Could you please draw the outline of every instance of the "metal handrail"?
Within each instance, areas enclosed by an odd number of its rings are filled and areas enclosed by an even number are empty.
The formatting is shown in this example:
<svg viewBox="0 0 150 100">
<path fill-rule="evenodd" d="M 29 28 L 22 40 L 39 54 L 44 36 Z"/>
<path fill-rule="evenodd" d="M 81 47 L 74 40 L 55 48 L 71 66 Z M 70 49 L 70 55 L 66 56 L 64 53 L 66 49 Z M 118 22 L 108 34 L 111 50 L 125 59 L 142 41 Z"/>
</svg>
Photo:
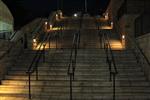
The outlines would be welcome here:
<svg viewBox="0 0 150 100">
<path fill-rule="evenodd" d="M 33 74 L 36 70 L 36 80 L 38 80 L 38 64 L 43 54 L 43 62 L 45 62 L 45 45 L 46 47 L 45 41 L 47 41 L 49 36 L 49 34 L 46 34 L 38 49 L 36 52 L 36 53 L 31 63 L 26 72 L 28 75 L 28 80 L 29 84 L 28 82 L 29 86 L 29 99 L 31 99 L 31 78 L 32 72 Z M 42 47 L 43 45 L 43 49 Z"/>
<path fill-rule="evenodd" d="M 110 76 L 109 80 L 112 81 L 113 85 L 113 100 L 115 100 L 116 96 L 116 85 L 115 84 L 116 76 L 118 73 L 115 60 L 114 57 L 113 51 L 112 51 L 109 38 L 108 37 L 106 34 L 103 34 L 104 47 L 106 55 L 106 62 L 107 62 L 109 66 L 109 70 Z M 112 68 L 113 66 L 113 70 Z"/>
<path fill-rule="evenodd" d="M 74 35 L 72 45 L 70 57 L 69 61 L 68 70 L 68 74 L 70 78 L 70 100 L 74 99 L 73 98 L 72 89 L 73 91 L 72 86 L 72 85 L 74 78 L 76 66 L 77 51 L 78 47 L 79 49 L 80 41 L 80 35 L 82 24 L 82 17 L 80 17 L 79 28 L 78 32 L 74 33 Z"/>
<path fill-rule="evenodd" d="M 104 33 L 100 33 L 100 30 L 99 25 L 97 21 L 95 21 L 96 23 L 97 28 L 99 37 L 99 39 L 100 37 L 102 41 L 99 42 L 102 42 L 103 41 L 105 53 L 106 55 L 106 61 L 109 67 L 109 71 L 110 75 L 109 80 L 112 81 L 113 85 L 113 100 L 115 100 L 116 96 L 116 82 L 115 84 L 116 78 L 117 73 L 118 75 L 118 70 L 117 69 L 115 60 L 112 48 L 111 49 L 110 41 L 108 35 L 109 34 Z M 113 70 L 112 68 L 113 66 Z"/>
<path fill-rule="evenodd" d="M 71 50 L 70 59 L 68 69 L 68 74 L 70 78 L 70 100 L 72 100 L 72 82 L 74 79 L 76 65 L 77 51 L 77 50 L 79 46 L 78 47 L 79 43 L 79 33 L 75 33 L 74 35 L 73 42 Z"/>
</svg>

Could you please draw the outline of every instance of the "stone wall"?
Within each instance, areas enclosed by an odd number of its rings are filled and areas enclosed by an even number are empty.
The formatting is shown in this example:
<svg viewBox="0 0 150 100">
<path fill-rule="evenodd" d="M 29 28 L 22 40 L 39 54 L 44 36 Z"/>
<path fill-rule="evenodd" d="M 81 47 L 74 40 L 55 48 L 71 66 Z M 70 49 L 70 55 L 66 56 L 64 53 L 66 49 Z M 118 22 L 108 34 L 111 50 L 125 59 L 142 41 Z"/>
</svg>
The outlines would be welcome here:
<svg viewBox="0 0 150 100">
<path fill-rule="evenodd" d="M 0 30 L 4 30 L 13 31 L 13 27 L 14 21 L 13 17 L 10 11 L 6 5 L 0 0 Z"/>
<path fill-rule="evenodd" d="M 148 58 L 150 62 L 150 33 L 149 33 L 147 34 L 146 34 L 137 38 L 137 40 L 140 46 L 141 47 Z"/>
<path fill-rule="evenodd" d="M 16 32 L 16 34 L 12 40 L 12 41 L 16 41 L 21 38 L 23 39 L 24 44 L 27 44 L 28 48 L 32 48 L 32 39 L 35 34 L 38 34 L 35 32 L 39 30 L 38 29 L 44 24 L 45 19 L 43 18 L 38 18 L 25 25 L 19 30 Z"/>
<path fill-rule="evenodd" d="M 147 34 L 146 34 L 137 38 L 137 40 L 144 53 L 150 62 L 150 33 L 149 33 Z M 149 80 L 150 80 L 150 65 L 149 67 L 146 61 L 143 61 L 144 66 L 142 67 L 144 67 L 144 71 Z M 144 58 L 143 60 L 145 60 Z"/>
<path fill-rule="evenodd" d="M 9 41 L 5 40 L 0 40 L 0 49 L 1 47 L 0 52 L 0 80 L 1 80 L 3 79 L 5 74 L 6 74 L 8 69 L 13 66 L 14 63 L 15 65 L 16 60 L 23 52 L 23 45 L 21 40 L 14 42 Z"/>
</svg>

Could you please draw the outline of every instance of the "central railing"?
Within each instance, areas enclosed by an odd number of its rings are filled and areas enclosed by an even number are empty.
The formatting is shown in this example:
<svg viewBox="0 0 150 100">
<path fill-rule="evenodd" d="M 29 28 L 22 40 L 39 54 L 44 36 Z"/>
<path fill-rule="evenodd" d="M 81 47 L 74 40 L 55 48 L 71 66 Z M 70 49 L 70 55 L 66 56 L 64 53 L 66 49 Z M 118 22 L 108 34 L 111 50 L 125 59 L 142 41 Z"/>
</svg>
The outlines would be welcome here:
<svg viewBox="0 0 150 100">
<path fill-rule="evenodd" d="M 28 76 L 28 80 L 29 92 L 29 98 L 30 100 L 32 96 L 31 95 L 31 77 L 34 72 L 36 72 L 36 80 L 38 80 L 38 67 L 41 57 L 43 58 L 43 62 L 45 62 L 45 52 L 46 40 L 47 42 L 50 37 L 50 34 L 45 34 L 45 36 L 41 42 L 40 42 L 38 50 L 36 51 L 35 56 L 34 56 L 32 61 L 26 72 Z"/>
<path fill-rule="evenodd" d="M 77 56 L 77 52 L 79 47 L 80 41 L 80 33 L 82 25 L 82 17 L 81 15 L 79 24 L 79 28 L 78 32 L 74 33 L 72 44 L 71 52 L 69 61 L 68 70 L 68 75 L 70 79 L 69 78 L 70 82 L 70 100 L 73 100 L 73 88 L 72 84 L 74 80 L 75 76 L 74 77 L 75 73 L 76 65 Z"/>
<path fill-rule="evenodd" d="M 109 75 L 110 73 L 109 77 L 109 81 L 111 81 L 113 85 L 113 95 L 112 99 L 115 100 L 116 96 L 116 76 L 118 73 L 115 60 L 113 51 L 110 44 L 110 40 L 107 33 L 102 33 L 100 30 L 100 23 L 97 22 L 97 19 L 95 19 L 96 24 L 98 32 L 99 40 L 100 44 L 100 48 L 103 48 L 105 50 L 106 58 L 106 63 L 108 64 L 109 68 Z"/>
<path fill-rule="evenodd" d="M 115 60 L 114 57 L 114 56 L 113 52 L 111 48 L 110 41 L 107 34 L 103 34 L 103 38 L 104 48 L 106 55 L 106 61 L 109 67 L 109 71 L 110 75 L 109 80 L 112 81 L 113 85 L 113 100 L 117 100 L 115 99 L 116 97 L 116 82 L 115 82 L 116 80 L 116 76 L 118 73 Z"/>
<path fill-rule="evenodd" d="M 74 79 L 76 65 L 77 51 L 78 47 L 79 43 L 78 45 L 79 41 L 79 33 L 75 33 L 74 35 L 73 42 L 71 50 L 70 59 L 68 69 L 68 74 L 70 78 L 70 100 L 72 100 L 72 83 Z"/>
</svg>

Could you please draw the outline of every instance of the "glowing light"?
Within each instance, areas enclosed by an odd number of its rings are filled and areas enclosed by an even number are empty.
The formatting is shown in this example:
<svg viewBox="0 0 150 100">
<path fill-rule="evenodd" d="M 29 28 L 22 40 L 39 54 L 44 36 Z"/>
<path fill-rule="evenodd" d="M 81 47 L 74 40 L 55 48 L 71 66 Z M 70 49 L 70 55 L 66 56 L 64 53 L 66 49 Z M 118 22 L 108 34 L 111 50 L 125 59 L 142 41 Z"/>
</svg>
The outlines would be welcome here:
<svg viewBox="0 0 150 100">
<path fill-rule="evenodd" d="M 105 15 L 105 19 L 108 20 L 109 19 L 108 14 L 107 12 Z"/>
<path fill-rule="evenodd" d="M 78 16 L 75 12 L 74 17 L 78 17 Z"/>
<path fill-rule="evenodd" d="M 111 27 L 113 24 L 113 22 L 111 22 Z"/>
<path fill-rule="evenodd" d="M 115 40 L 111 40 L 110 43 L 112 49 L 115 50 L 123 50 L 124 48 L 121 42 L 122 41 Z"/>
<path fill-rule="evenodd" d="M 51 30 L 53 26 L 51 25 L 53 24 L 50 24 L 50 28 Z"/>
<path fill-rule="evenodd" d="M 56 16 L 56 20 L 59 20 L 59 17 L 57 13 Z"/>
<path fill-rule="evenodd" d="M 45 25 L 49 24 L 47 23 L 49 22 L 45 22 Z"/>
<path fill-rule="evenodd" d="M 34 44 L 36 42 L 38 41 L 35 39 L 33 39 Z"/>
<path fill-rule="evenodd" d="M 125 35 L 122 35 L 122 39 L 125 39 Z"/>
<path fill-rule="evenodd" d="M 113 29 L 113 22 L 111 22 L 111 26 Z"/>
<path fill-rule="evenodd" d="M 60 12 L 60 17 L 62 17 L 62 12 Z"/>
</svg>

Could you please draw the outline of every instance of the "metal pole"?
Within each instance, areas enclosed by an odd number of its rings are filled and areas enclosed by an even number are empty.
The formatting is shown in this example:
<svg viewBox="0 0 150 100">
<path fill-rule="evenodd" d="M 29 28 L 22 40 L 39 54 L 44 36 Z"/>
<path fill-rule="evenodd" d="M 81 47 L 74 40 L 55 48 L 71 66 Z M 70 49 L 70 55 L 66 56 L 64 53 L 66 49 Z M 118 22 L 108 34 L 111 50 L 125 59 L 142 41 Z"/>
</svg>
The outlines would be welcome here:
<svg viewBox="0 0 150 100">
<path fill-rule="evenodd" d="M 87 13 L 87 0 L 85 0 L 85 13 Z"/>
<path fill-rule="evenodd" d="M 72 73 L 70 73 L 70 100 L 72 100 Z"/>
<path fill-rule="evenodd" d="M 57 40 L 58 36 L 56 35 L 56 50 L 58 48 L 57 45 L 58 46 L 57 44 L 58 40 L 57 42 L 58 38 Z"/>
<path fill-rule="evenodd" d="M 113 100 L 115 100 L 116 92 L 116 83 L 115 82 L 116 78 L 116 74 L 114 72 L 113 75 Z"/>
<path fill-rule="evenodd" d="M 50 50 L 51 42 L 51 37 L 49 37 L 49 48 Z"/>
<path fill-rule="evenodd" d="M 36 64 L 36 79 L 38 82 L 38 66 Z"/>
<path fill-rule="evenodd" d="M 29 99 L 31 99 L 31 73 L 29 71 L 28 76 L 29 80 L 28 78 L 29 84 L 28 82 L 29 88 Z"/>
<path fill-rule="evenodd" d="M 43 62 L 45 62 L 45 43 L 43 46 Z"/>
<path fill-rule="evenodd" d="M 57 0 L 57 10 L 59 10 L 59 0 Z"/>
</svg>

